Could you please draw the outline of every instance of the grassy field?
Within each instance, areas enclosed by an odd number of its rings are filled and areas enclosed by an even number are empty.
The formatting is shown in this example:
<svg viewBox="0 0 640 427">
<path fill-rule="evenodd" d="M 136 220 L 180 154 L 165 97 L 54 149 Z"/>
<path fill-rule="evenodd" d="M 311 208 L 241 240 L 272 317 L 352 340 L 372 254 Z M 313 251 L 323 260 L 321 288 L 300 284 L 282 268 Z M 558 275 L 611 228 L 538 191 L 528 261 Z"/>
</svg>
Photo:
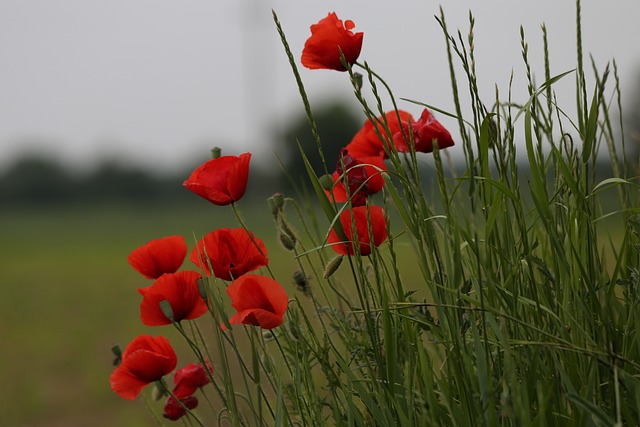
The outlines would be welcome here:
<svg viewBox="0 0 640 427">
<path fill-rule="evenodd" d="M 118 342 L 124 346 L 137 334 L 167 335 L 170 339 L 174 336 L 172 328 L 152 329 L 139 322 L 139 296 L 136 289 L 150 284 L 128 265 L 126 258 L 131 250 L 149 240 L 171 234 L 182 234 L 191 242 L 190 236 L 203 234 L 221 226 L 235 226 L 230 210 L 215 208 L 197 199 L 193 204 L 168 207 L 148 207 L 104 206 L 4 211 L 0 213 L 0 336 L 3 340 L 0 355 L 0 426 L 78 426 L 155 425 L 142 400 L 128 403 L 111 391 L 108 381 L 112 366 L 111 344 Z M 262 228 L 268 227 L 270 216 L 264 215 L 256 218 Z"/>
<path fill-rule="evenodd" d="M 139 321 L 139 296 L 135 289 L 150 284 L 128 265 L 126 257 L 132 249 L 149 240 L 166 235 L 181 234 L 190 242 L 190 236 L 200 236 L 216 228 L 237 226 L 229 209 L 215 207 L 197 199 L 191 204 L 169 207 L 96 206 L 34 210 L 13 210 L 0 212 L 1 233 L 0 244 L 0 335 L 4 344 L 0 356 L 0 378 L 4 386 L 0 390 L 0 426 L 144 426 L 156 424 L 143 399 L 128 403 L 111 391 L 108 381 L 112 366 L 111 346 L 115 341 L 125 345 L 138 334 L 165 335 L 178 344 L 180 364 L 193 360 L 172 328 L 149 328 Z M 266 206 L 262 201 L 240 203 L 241 211 L 249 213 L 247 223 L 266 243 L 274 272 L 290 292 L 295 292 L 290 273 L 297 267 L 289 254 L 278 246 Z M 402 271 L 411 272 L 410 256 L 399 258 Z M 400 244 L 399 249 L 409 251 L 411 247 Z M 602 229 L 606 233 L 619 234 L 614 230 Z M 192 268 L 187 260 L 184 268 Z"/>
<path fill-rule="evenodd" d="M 143 325 L 139 319 L 140 296 L 135 289 L 151 284 L 128 265 L 127 256 L 132 249 L 152 239 L 173 234 L 185 235 L 191 249 L 194 237 L 222 227 L 237 227 L 230 208 L 219 208 L 194 198 L 194 202 L 167 207 L 155 206 L 79 206 L 42 209 L 13 209 L 0 211 L 0 333 L 3 343 L 0 356 L 0 426 L 138 426 L 157 425 L 142 399 L 131 402 L 125 401 L 110 390 L 108 379 L 112 369 L 111 345 L 117 342 L 124 346 L 138 334 L 165 335 L 177 346 L 181 365 L 194 359 L 171 327 L 153 328 Z M 296 267 L 290 254 L 281 249 L 276 241 L 276 233 L 264 200 L 240 202 L 240 210 L 246 213 L 248 226 L 266 242 L 273 269 L 289 292 L 295 292 L 291 276 Z M 161 404 L 153 403 L 160 414 Z M 187 260 L 183 268 L 193 268 Z"/>
</svg>

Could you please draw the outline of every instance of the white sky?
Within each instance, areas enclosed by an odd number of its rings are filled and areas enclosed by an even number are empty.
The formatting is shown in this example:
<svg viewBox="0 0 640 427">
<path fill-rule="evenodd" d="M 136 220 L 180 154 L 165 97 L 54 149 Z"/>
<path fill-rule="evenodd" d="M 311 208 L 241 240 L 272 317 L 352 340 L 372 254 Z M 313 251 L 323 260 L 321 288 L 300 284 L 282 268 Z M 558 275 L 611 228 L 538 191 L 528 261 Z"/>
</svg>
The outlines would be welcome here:
<svg viewBox="0 0 640 427">
<path fill-rule="evenodd" d="M 271 162 L 270 129 L 283 126 L 292 113 L 303 110 L 295 83 L 271 18 L 271 8 L 277 12 L 297 60 L 312 24 L 335 10 L 341 19 L 352 19 L 365 36 L 361 58 L 389 82 L 397 97 L 413 98 L 452 111 L 453 107 L 443 34 L 433 16 L 439 13 L 439 3 L 423 0 L 385 2 L 366 0 L 335 1 L 265 0 L 0 0 L 0 170 L 25 150 L 49 154 L 84 169 L 106 155 L 168 172 L 208 157 L 208 149 L 217 144 L 228 155 L 252 150 L 256 158 Z M 505 91 L 513 69 L 515 93 L 522 101 L 526 87 L 520 51 L 519 26 L 523 24 L 530 47 L 530 56 L 539 84 L 543 81 L 541 23 L 547 23 L 553 75 L 575 67 L 575 5 L 573 1 L 555 0 L 524 1 L 510 0 L 453 0 L 443 4 L 450 30 L 460 28 L 466 36 L 469 8 L 476 18 L 475 43 L 481 94 L 490 105 L 496 83 Z M 584 51 L 592 53 L 600 69 L 613 58 L 617 59 L 624 93 L 629 93 L 640 80 L 640 25 L 640 0 L 601 1 L 583 0 Z M 346 74 L 323 70 L 300 70 L 313 106 L 332 96 L 344 97 L 357 109 Z M 412 113 L 419 114 L 419 107 L 403 104 Z M 440 117 L 445 126 L 456 128 L 449 119 Z M 573 108 L 572 91 L 567 99 Z M 571 88 L 572 77 L 564 85 Z"/>
</svg>

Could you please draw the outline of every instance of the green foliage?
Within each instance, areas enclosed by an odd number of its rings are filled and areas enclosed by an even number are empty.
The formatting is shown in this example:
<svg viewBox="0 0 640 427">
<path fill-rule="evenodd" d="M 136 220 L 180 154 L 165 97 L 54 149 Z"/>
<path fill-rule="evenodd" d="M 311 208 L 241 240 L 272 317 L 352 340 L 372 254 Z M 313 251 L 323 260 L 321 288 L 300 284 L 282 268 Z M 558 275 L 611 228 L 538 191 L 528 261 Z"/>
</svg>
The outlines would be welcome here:
<svg viewBox="0 0 640 427">
<path fill-rule="evenodd" d="M 637 178 L 625 174 L 624 160 L 617 157 L 616 130 L 610 118 L 612 105 L 621 105 L 619 91 L 609 86 L 617 71 L 593 69 L 593 83 L 585 75 L 578 1 L 576 69 L 552 72 L 544 27 L 545 73 L 543 84 L 536 85 L 529 59 L 529 46 L 522 28 L 520 34 L 529 97 L 518 101 L 497 91 L 489 103 L 480 98 L 474 58 L 474 18 L 470 13 L 467 37 L 449 30 L 443 13 L 436 18 L 443 31 L 455 106 L 454 113 L 428 107 L 457 121 L 465 166 L 461 174 L 444 161 L 446 152 L 434 147 L 431 169 L 421 167 L 423 153 L 398 153 L 391 143 L 384 143 L 390 169 L 384 173 L 386 185 L 379 200 L 389 214 L 389 239 L 368 256 L 346 255 L 338 266 L 327 243 L 330 228 L 344 237 L 346 228 L 338 219 L 346 207 L 326 196 L 318 176 L 332 169 L 333 158 L 324 150 L 322 129 L 312 109 L 279 20 L 273 16 L 300 91 L 312 140 L 296 140 L 300 161 L 318 199 L 315 203 L 279 196 L 271 200 L 269 211 L 280 236 L 286 235 L 278 262 L 272 259 L 263 273 L 300 288 L 291 297 L 283 325 L 263 332 L 253 326 L 230 324 L 228 302 L 223 298 L 225 283 L 210 276 L 203 280 L 211 315 L 207 320 L 175 325 L 197 360 L 210 359 L 217 365 L 209 402 L 212 416 L 188 414 L 187 422 L 195 424 L 347 426 L 503 425 L 508 426 L 616 426 L 640 424 L 640 397 L 637 390 L 640 354 L 636 331 L 640 325 L 640 228 Z M 399 108 L 392 91 L 367 63 L 346 67 L 356 97 L 369 119 Z M 556 105 L 555 86 L 573 80 L 575 85 L 576 107 Z M 607 155 L 612 175 L 603 180 L 596 172 L 599 157 Z M 235 203 L 232 211 L 242 227 L 248 228 Z M 526 168 L 517 162 L 517 150 L 525 151 Z M 424 185 L 427 172 L 434 179 L 431 191 Z M 393 135 L 386 122 L 378 137 Z M 321 160 L 320 169 L 312 167 L 313 158 Z M 352 68 L 363 72 L 362 80 Z"/>
</svg>

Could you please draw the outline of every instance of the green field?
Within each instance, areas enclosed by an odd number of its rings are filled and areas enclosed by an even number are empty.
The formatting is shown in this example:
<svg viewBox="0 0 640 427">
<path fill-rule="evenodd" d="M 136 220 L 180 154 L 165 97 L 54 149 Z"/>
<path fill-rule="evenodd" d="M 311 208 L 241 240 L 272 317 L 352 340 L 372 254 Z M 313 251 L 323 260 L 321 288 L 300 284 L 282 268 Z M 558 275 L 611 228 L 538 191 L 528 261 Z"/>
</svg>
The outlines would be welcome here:
<svg viewBox="0 0 640 427">
<path fill-rule="evenodd" d="M 111 344 L 118 342 L 124 346 L 137 334 L 176 336 L 171 328 L 149 328 L 139 321 L 139 295 L 135 289 L 151 284 L 129 266 L 126 257 L 131 250 L 149 240 L 171 234 L 182 234 L 191 242 L 194 234 L 199 236 L 216 228 L 236 226 L 230 209 L 216 208 L 197 199 L 192 205 L 136 207 L 117 206 L 85 207 L 4 211 L 0 213 L 0 336 L 3 340 L 0 355 L 0 426 L 75 426 L 156 425 L 141 399 L 131 402 L 125 401 L 110 390 L 108 381 L 112 366 Z M 265 229 L 272 218 L 267 214 L 250 222 Z M 245 211 L 254 211 L 245 204 L 240 204 Z M 276 255 L 279 251 L 268 243 Z M 192 268 L 187 260 L 184 268 Z"/>
</svg>

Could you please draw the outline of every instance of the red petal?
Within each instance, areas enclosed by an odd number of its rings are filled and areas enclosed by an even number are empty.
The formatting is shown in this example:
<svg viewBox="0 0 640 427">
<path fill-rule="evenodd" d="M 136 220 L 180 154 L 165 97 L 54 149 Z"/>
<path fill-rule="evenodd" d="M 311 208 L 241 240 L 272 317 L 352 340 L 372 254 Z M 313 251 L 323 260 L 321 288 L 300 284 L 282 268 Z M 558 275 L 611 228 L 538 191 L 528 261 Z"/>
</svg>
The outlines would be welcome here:
<svg viewBox="0 0 640 427">
<path fill-rule="evenodd" d="M 167 325 L 171 323 L 162 311 L 159 304 L 162 300 L 167 300 L 171 306 L 175 321 L 188 320 L 194 319 L 202 315 L 208 311 L 207 305 L 199 294 L 197 281 L 201 276 L 197 272 L 191 271 L 182 271 L 177 273 L 164 275 L 155 282 L 152 286 L 138 290 L 144 296 L 140 306 L 141 314 L 141 319 L 143 323 L 149 326 Z"/>
<path fill-rule="evenodd" d="M 165 273 L 173 273 L 179 269 L 183 262 L 187 252 L 187 246 L 183 236 L 170 236 L 159 239 L 153 240 L 131 252 L 128 257 L 128 261 L 135 269 L 146 277 L 152 279 L 158 278 Z"/>
</svg>

